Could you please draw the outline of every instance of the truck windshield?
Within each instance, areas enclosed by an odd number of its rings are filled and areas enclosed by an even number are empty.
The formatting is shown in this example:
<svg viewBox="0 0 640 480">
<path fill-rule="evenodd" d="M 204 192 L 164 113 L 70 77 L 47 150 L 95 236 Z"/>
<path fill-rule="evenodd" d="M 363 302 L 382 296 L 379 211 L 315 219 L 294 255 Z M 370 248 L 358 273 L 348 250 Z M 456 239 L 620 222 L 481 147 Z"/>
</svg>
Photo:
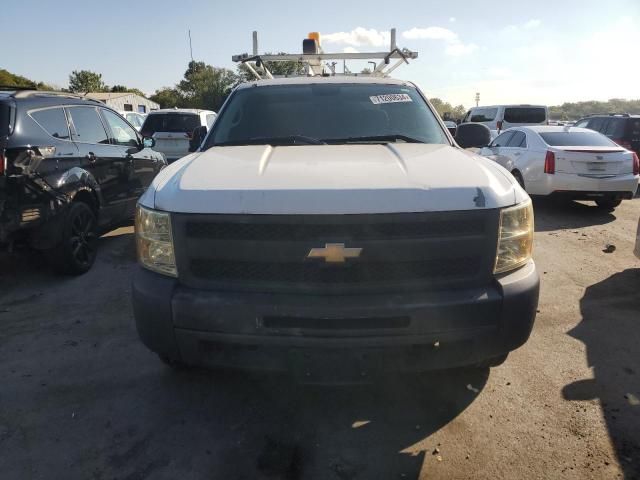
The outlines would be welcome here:
<svg viewBox="0 0 640 480">
<path fill-rule="evenodd" d="M 446 134 L 424 100 L 415 88 L 402 85 L 380 84 L 308 84 L 304 85 L 279 85 L 240 89 L 235 92 L 215 122 L 213 132 L 208 138 L 205 148 L 228 145 L 273 144 L 281 145 L 310 144 L 380 143 L 399 142 L 449 144 Z"/>
</svg>

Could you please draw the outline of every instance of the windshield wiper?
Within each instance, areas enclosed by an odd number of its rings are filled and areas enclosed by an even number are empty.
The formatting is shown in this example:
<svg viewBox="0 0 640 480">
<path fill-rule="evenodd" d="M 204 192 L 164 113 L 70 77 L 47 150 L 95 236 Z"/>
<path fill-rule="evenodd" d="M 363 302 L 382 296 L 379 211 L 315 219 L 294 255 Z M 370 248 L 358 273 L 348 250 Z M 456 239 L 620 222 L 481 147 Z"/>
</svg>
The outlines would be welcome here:
<svg viewBox="0 0 640 480">
<path fill-rule="evenodd" d="M 302 135 L 288 135 L 290 136 L 274 137 L 257 137 L 241 140 L 235 140 L 224 142 L 215 143 L 213 146 L 227 146 L 250 145 L 296 145 L 300 144 L 315 145 L 324 145 L 327 143 L 319 139 Z"/>
<path fill-rule="evenodd" d="M 395 142 L 400 140 L 406 143 L 427 143 L 422 140 L 401 134 L 390 134 L 386 135 L 368 136 L 355 137 L 337 138 L 325 139 L 324 141 L 328 143 L 364 143 L 377 142 L 382 143 Z"/>
</svg>

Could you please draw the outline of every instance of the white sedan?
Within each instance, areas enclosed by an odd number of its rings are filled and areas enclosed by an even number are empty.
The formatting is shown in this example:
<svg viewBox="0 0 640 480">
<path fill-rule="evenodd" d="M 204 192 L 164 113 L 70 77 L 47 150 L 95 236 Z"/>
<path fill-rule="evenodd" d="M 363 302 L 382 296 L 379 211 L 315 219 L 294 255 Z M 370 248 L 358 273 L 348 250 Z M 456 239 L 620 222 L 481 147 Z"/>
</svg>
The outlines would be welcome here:
<svg viewBox="0 0 640 480">
<path fill-rule="evenodd" d="M 577 200 L 594 200 L 598 206 L 611 211 L 620 204 L 623 199 L 631 199 L 638 188 L 640 176 L 640 163 L 637 154 L 621 147 L 600 133 L 583 128 L 556 126 L 529 126 L 511 128 L 498 136 L 486 147 L 480 150 L 479 154 L 495 161 L 511 172 L 530 195 L 555 195 Z"/>
</svg>

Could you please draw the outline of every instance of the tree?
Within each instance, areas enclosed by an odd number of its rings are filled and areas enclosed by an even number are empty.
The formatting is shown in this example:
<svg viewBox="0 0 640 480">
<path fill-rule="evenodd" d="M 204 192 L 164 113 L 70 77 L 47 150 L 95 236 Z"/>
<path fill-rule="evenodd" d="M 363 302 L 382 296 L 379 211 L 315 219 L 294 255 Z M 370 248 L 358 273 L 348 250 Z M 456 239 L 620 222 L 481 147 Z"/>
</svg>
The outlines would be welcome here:
<svg viewBox="0 0 640 480">
<path fill-rule="evenodd" d="M 203 62 L 190 61 L 184 76 L 184 79 L 177 84 L 176 89 L 184 101 L 186 107 L 216 110 L 220 108 L 232 89 L 238 82 L 238 76 L 233 71 L 223 68 L 216 68 Z"/>
<path fill-rule="evenodd" d="M 123 85 L 116 85 L 112 87 L 111 87 L 110 91 L 114 93 L 134 93 L 143 97 L 147 96 L 140 90 L 136 88 L 130 88 Z"/>
<path fill-rule="evenodd" d="M 167 108 L 182 107 L 186 104 L 182 96 L 178 90 L 174 88 L 164 87 L 164 88 L 157 90 L 154 95 L 152 95 L 149 99 L 159 104 L 161 108 Z"/>
<path fill-rule="evenodd" d="M 454 107 L 448 102 L 443 101 L 439 98 L 432 98 L 428 100 L 436 110 L 441 117 L 446 120 L 452 120 L 461 119 L 465 115 L 466 111 L 465 107 L 461 105 Z"/>
<path fill-rule="evenodd" d="M 53 87 L 42 82 L 36 82 L 25 77 L 18 75 L 12 73 L 4 69 L 0 69 L 0 85 L 12 87 L 12 86 L 21 87 L 34 88 L 40 90 L 55 90 Z"/>
<path fill-rule="evenodd" d="M 74 93 L 79 92 L 83 93 L 92 92 L 102 92 L 108 90 L 102 79 L 102 74 L 96 73 L 91 71 L 85 70 L 76 71 L 74 70 L 69 77 L 69 90 Z"/>
</svg>

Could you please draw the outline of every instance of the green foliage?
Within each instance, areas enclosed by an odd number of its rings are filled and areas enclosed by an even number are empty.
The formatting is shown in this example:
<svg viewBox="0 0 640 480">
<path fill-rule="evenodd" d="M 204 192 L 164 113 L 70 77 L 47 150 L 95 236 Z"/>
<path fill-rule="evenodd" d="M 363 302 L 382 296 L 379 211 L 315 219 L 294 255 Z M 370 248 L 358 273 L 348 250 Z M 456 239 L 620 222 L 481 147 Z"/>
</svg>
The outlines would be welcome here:
<svg viewBox="0 0 640 480">
<path fill-rule="evenodd" d="M 607 113 L 621 113 L 640 114 L 640 99 L 636 100 L 611 99 L 605 102 L 601 101 L 589 101 L 570 103 L 565 103 L 559 106 L 550 107 L 550 117 L 555 120 L 577 120 L 590 114 Z"/>
<path fill-rule="evenodd" d="M 184 99 L 180 92 L 175 88 L 164 87 L 164 88 L 157 90 L 154 95 L 152 95 L 149 99 L 159 104 L 161 108 L 167 108 L 182 107 L 186 104 Z"/>
<path fill-rule="evenodd" d="M 12 73 L 4 69 L 0 69 L 0 85 L 5 86 L 13 86 L 34 88 L 40 90 L 54 90 L 54 88 L 42 82 L 36 82 L 25 77 L 18 75 Z"/>
<path fill-rule="evenodd" d="M 171 108 L 175 107 L 207 109 L 218 111 L 235 85 L 239 82 L 238 76 L 232 71 L 224 68 L 216 68 L 203 62 L 190 61 L 183 79 L 173 88 L 167 87 L 157 90 L 150 99 L 160 104 L 161 108 Z"/>
<path fill-rule="evenodd" d="M 276 62 L 266 61 L 265 65 L 273 76 L 292 76 L 303 75 L 305 71 L 304 66 L 302 63 L 294 61 Z M 249 71 L 245 64 L 239 64 L 237 68 L 237 75 L 240 81 L 246 82 L 256 80 L 255 75 Z M 260 68 L 255 68 L 261 75 L 264 71 L 264 69 Z M 272 53 L 268 53 L 265 55 L 269 55 Z"/>
<path fill-rule="evenodd" d="M 175 90 L 177 90 L 184 102 L 183 107 L 217 110 L 221 107 L 224 101 L 238 81 L 238 77 L 233 71 L 223 68 L 216 68 L 203 62 L 199 62 L 191 61 L 184 75 L 184 79 L 177 84 Z"/>
<path fill-rule="evenodd" d="M 114 86 L 110 88 L 110 92 L 117 93 L 132 93 L 145 97 L 145 94 L 140 90 L 136 88 L 130 88 L 123 85 L 114 85 Z"/>
<path fill-rule="evenodd" d="M 466 111 L 465 107 L 461 105 L 454 107 L 449 103 L 442 100 L 438 98 L 432 98 L 428 100 L 436 110 L 441 117 L 445 120 L 454 120 L 461 119 L 465 115 Z"/>
<path fill-rule="evenodd" d="M 74 71 L 69 76 L 69 90 L 74 93 L 101 92 L 108 91 L 107 87 L 102 80 L 102 74 L 101 74 L 86 70 Z"/>
</svg>

